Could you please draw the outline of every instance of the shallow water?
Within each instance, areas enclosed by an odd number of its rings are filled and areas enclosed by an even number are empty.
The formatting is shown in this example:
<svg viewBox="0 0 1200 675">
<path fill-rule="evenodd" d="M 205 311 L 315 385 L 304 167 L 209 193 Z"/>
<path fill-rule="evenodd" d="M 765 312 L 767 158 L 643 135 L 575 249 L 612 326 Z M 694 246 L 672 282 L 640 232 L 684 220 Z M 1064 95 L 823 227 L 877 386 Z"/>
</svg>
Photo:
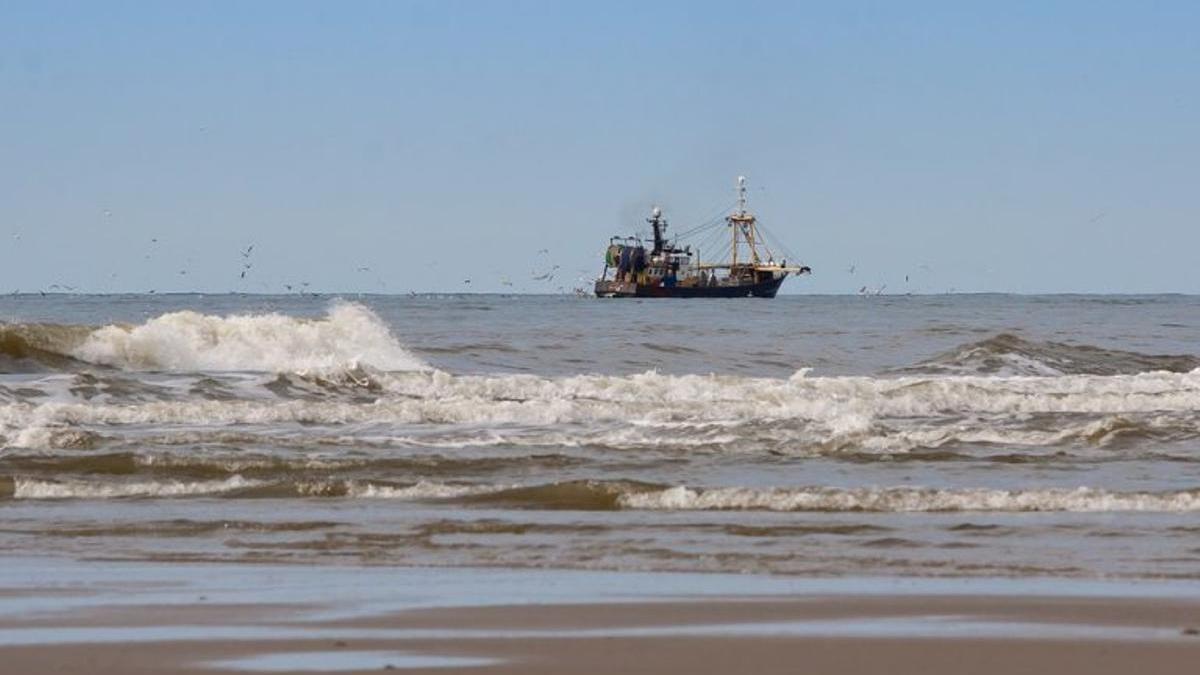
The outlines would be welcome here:
<svg viewBox="0 0 1200 675">
<path fill-rule="evenodd" d="M 6 296 L 0 300 L 0 544 L 10 554 L 40 552 L 81 558 L 556 567 L 839 575 L 1150 577 L 1194 578 L 1200 574 L 1200 348 L 1200 298 L 1185 296 L 1069 296 L 781 297 L 774 300 L 606 301 L 568 297 Z"/>
</svg>

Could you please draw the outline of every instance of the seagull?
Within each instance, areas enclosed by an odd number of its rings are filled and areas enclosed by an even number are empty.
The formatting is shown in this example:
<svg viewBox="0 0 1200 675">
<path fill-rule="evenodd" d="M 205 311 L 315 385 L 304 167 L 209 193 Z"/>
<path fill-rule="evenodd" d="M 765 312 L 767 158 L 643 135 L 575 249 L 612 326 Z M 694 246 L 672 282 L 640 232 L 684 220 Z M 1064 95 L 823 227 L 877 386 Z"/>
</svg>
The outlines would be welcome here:
<svg viewBox="0 0 1200 675">
<path fill-rule="evenodd" d="M 249 258 L 254 248 L 254 244 L 251 244 L 248 248 L 241 252 L 242 258 Z"/>
<path fill-rule="evenodd" d="M 357 268 L 357 271 L 362 272 L 369 272 L 370 268 L 366 266 L 362 266 Z"/>
<path fill-rule="evenodd" d="M 849 274 L 854 274 L 856 269 L 856 265 L 855 264 L 851 264 L 848 268 L 847 270 Z"/>
<path fill-rule="evenodd" d="M 557 264 L 552 266 L 552 269 L 540 275 L 534 274 L 532 275 L 532 279 L 536 281 L 547 281 L 552 280 L 554 276 L 556 271 L 561 267 Z"/>
</svg>

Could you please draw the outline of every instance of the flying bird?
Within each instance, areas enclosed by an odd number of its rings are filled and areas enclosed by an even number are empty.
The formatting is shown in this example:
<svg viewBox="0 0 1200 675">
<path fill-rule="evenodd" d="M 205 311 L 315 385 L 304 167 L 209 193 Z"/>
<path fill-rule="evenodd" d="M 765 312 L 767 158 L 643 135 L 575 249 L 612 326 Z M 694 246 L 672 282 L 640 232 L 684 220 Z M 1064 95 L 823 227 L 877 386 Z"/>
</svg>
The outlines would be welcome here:
<svg viewBox="0 0 1200 675">
<path fill-rule="evenodd" d="M 531 278 L 536 281 L 547 281 L 552 280 L 560 266 L 556 264 L 548 271 L 539 275 L 535 273 L 531 274 Z"/>
</svg>

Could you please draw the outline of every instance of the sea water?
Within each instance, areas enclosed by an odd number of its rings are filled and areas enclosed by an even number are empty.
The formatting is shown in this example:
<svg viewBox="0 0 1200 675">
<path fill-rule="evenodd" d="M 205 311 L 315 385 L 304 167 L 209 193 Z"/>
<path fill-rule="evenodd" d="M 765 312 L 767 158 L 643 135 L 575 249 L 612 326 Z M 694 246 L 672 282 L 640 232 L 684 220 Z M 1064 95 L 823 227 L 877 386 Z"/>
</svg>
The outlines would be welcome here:
<svg viewBox="0 0 1200 675">
<path fill-rule="evenodd" d="M 1200 298 L 1187 296 L 784 296 L 771 300 L 602 300 L 561 296 L 121 296 L 21 295 L 0 297 L 0 544 L 10 555 L 45 554 L 85 559 L 287 562 L 880 576 L 1101 577 L 1195 579 L 1200 570 Z"/>
</svg>

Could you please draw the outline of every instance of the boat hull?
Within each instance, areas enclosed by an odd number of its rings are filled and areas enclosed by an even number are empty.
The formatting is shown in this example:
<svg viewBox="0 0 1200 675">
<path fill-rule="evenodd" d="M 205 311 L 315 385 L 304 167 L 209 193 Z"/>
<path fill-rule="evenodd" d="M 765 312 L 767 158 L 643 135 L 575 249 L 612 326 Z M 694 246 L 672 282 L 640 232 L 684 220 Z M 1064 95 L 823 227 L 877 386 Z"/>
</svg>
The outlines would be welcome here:
<svg viewBox="0 0 1200 675">
<path fill-rule="evenodd" d="M 679 298 L 730 298 L 749 297 L 774 298 L 786 276 L 748 284 L 709 286 L 684 286 L 640 285 L 632 283 L 600 280 L 595 283 L 595 294 L 599 297 Z"/>
</svg>

